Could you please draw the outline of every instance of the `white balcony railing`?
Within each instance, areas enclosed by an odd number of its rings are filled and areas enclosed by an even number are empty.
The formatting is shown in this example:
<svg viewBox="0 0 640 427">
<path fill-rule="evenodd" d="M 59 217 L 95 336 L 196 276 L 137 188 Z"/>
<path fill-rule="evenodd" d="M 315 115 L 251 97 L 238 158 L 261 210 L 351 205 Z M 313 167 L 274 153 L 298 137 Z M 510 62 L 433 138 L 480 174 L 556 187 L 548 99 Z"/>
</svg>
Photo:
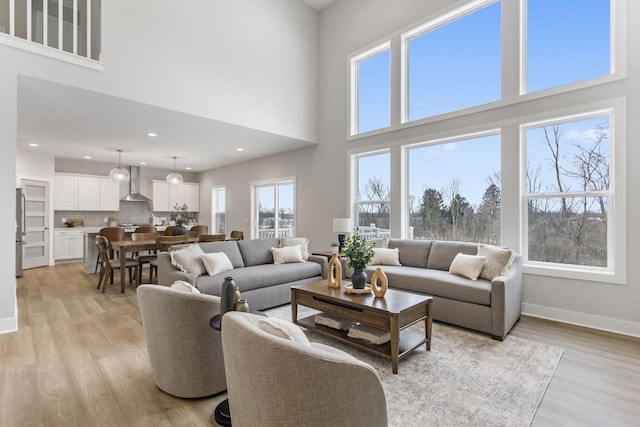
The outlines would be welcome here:
<svg viewBox="0 0 640 427">
<path fill-rule="evenodd" d="M 101 48 L 100 26 L 101 22 L 101 0 L 9 0 L 0 2 L 0 34 L 0 42 L 9 45 L 64 60 L 74 62 L 73 57 L 84 60 L 99 61 Z"/>
<path fill-rule="evenodd" d="M 274 228 L 270 229 L 258 229 L 258 239 L 268 239 L 278 237 L 278 238 L 285 237 L 295 237 L 295 233 L 293 228 L 282 228 L 278 230 L 277 237 L 276 232 Z"/>
</svg>

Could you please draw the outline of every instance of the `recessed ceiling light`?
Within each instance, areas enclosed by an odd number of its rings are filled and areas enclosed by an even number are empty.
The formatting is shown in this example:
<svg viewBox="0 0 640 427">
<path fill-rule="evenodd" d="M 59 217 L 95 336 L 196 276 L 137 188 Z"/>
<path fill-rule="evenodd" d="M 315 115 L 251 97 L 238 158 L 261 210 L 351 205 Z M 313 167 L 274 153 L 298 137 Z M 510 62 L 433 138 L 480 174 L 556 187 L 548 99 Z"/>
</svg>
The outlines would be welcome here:
<svg viewBox="0 0 640 427">
<path fill-rule="evenodd" d="M 144 162 L 140 162 L 140 165 L 145 165 L 148 163 Z"/>
<path fill-rule="evenodd" d="M 186 167 L 186 170 L 190 170 L 193 168 L 190 167 Z"/>
<path fill-rule="evenodd" d="M 242 148 L 237 148 L 236 151 L 237 151 L 241 152 L 245 150 Z"/>
<path fill-rule="evenodd" d="M 85 159 L 90 159 L 93 157 L 86 155 L 82 157 Z"/>
<path fill-rule="evenodd" d="M 153 132 L 149 132 L 148 131 L 147 136 L 152 137 L 156 137 L 157 135 L 157 134 Z"/>
<path fill-rule="evenodd" d="M 29 143 L 29 146 L 33 147 L 37 147 L 40 146 L 36 143 Z"/>
</svg>

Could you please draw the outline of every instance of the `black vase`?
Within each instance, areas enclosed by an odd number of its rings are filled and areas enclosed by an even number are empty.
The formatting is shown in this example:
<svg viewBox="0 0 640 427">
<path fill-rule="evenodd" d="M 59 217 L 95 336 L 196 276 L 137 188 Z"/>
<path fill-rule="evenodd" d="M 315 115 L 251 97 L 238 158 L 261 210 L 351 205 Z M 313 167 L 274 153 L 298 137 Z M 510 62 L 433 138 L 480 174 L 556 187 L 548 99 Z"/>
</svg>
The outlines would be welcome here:
<svg viewBox="0 0 640 427">
<path fill-rule="evenodd" d="M 179 225 L 180 226 L 175 226 L 172 231 L 174 236 L 186 235 L 187 234 L 187 230 L 185 226 Z"/>
<path fill-rule="evenodd" d="M 352 274 L 351 276 L 351 280 L 353 289 L 364 289 L 367 281 L 367 276 L 366 272 L 361 269 L 355 269 Z"/>
<path fill-rule="evenodd" d="M 236 288 L 235 283 L 232 277 L 225 277 L 225 279 L 221 286 L 220 303 L 220 316 L 222 317 L 226 312 L 235 310 L 235 295 L 236 297 L 235 290 Z"/>
</svg>

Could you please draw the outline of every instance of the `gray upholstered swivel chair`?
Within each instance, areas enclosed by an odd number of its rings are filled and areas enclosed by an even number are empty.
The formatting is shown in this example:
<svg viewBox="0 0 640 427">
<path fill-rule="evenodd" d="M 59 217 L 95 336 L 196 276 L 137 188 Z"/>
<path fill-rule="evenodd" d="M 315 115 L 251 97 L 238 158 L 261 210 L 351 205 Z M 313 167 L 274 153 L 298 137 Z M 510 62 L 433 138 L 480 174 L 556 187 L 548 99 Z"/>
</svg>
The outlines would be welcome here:
<svg viewBox="0 0 640 427">
<path fill-rule="evenodd" d="M 340 426 L 359 427 L 387 426 L 387 412 L 385 395 L 377 371 L 367 364 L 335 348 L 316 343 L 306 345 L 273 335 L 259 327 L 259 321 L 265 317 L 233 311 L 225 314 L 222 320 L 222 336 L 231 420 L 234 427 Z"/>
<path fill-rule="evenodd" d="M 190 293 L 158 285 L 142 285 L 137 288 L 137 294 L 146 343 L 154 379 L 157 386 L 168 394 L 183 398 L 194 398 L 207 396 L 222 392 L 226 389 L 226 384 L 220 332 L 210 327 L 210 319 L 219 313 L 220 306 L 218 297 L 210 295 Z"/>
</svg>

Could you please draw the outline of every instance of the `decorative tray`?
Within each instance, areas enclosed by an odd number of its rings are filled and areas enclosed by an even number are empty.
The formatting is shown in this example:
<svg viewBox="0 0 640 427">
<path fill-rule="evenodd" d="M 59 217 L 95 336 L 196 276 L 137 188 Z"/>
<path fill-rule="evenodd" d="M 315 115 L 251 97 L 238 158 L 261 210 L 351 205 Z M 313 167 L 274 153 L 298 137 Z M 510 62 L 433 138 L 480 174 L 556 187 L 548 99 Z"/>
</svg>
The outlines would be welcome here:
<svg viewBox="0 0 640 427">
<path fill-rule="evenodd" d="M 367 294 L 371 293 L 373 287 L 369 284 L 365 284 L 365 288 L 363 289 L 354 289 L 352 283 L 348 283 L 344 285 L 345 290 L 347 293 L 358 294 Z"/>
</svg>

